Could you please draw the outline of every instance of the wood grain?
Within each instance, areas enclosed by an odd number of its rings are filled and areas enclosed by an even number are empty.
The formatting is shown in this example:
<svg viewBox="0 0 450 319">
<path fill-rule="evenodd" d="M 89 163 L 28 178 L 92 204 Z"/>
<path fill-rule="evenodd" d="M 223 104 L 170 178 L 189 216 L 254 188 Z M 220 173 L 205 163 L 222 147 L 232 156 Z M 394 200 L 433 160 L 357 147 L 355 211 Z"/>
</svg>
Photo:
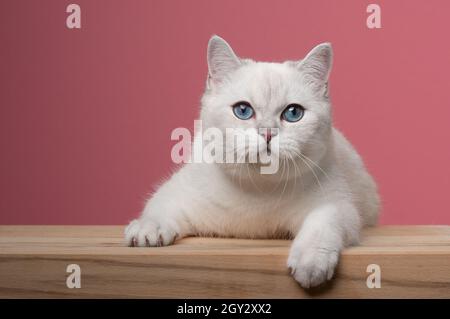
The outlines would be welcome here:
<svg viewBox="0 0 450 319">
<path fill-rule="evenodd" d="M 123 245 L 123 226 L 0 226 L 0 298 L 47 298 L 120 298 L 124 297 L 217 298 L 421 298 L 450 298 L 450 226 L 385 226 L 365 230 L 360 246 L 348 248 L 343 252 L 335 278 L 331 283 L 318 289 L 305 291 L 289 276 L 286 264 L 290 241 L 282 240 L 252 240 L 213 238 L 186 238 L 169 247 L 153 248 L 128 248 Z M 82 272 L 80 289 L 70 289 L 66 287 L 66 267 L 70 264 L 79 264 Z M 369 264 L 378 264 L 381 268 L 381 288 L 369 289 L 366 284 L 367 274 L 366 269 Z"/>
</svg>

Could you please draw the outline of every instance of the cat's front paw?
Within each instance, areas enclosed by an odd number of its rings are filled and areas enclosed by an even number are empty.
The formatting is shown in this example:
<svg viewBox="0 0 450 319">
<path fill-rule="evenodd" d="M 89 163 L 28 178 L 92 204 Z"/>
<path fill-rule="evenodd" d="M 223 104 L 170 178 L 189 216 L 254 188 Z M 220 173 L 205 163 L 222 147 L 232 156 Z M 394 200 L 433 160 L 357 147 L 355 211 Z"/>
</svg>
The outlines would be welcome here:
<svg viewBox="0 0 450 319">
<path fill-rule="evenodd" d="M 302 287 L 308 289 L 319 285 L 331 279 L 339 259 L 339 252 L 340 251 L 326 248 L 313 247 L 300 250 L 292 250 L 289 256 L 287 265 L 291 271 L 291 274 Z"/>
<path fill-rule="evenodd" d="M 158 247 L 162 246 L 171 245 L 175 240 L 178 236 L 177 232 L 167 226 L 164 226 L 157 222 L 149 218 L 143 218 L 134 220 L 126 227 L 125 232 L 125 240 L 127 245 L 133 247 Z"/>
</svg>

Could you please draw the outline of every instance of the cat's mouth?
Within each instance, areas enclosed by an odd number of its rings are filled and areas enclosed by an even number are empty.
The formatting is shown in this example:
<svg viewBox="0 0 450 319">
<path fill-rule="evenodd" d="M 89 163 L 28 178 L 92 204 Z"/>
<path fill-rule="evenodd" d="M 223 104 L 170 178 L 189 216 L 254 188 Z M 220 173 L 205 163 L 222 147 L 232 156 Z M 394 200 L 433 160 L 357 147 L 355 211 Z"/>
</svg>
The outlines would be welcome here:
<svg viewBox="0 0 450 319">
<path fill-rule="evenodd" d="M 270 156 L 271 154 L 271 148 L 270 143 L 269 141 L 266 145 L 266 147 L 267 155 Z"/>
</svg>

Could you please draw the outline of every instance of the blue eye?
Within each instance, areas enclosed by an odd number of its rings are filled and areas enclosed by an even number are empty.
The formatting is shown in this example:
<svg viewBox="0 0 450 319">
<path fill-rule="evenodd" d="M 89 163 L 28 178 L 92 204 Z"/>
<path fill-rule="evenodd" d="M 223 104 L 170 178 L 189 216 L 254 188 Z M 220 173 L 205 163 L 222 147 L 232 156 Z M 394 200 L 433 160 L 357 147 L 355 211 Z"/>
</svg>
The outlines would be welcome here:
<svg viewBox="0 0 450 319">
<path fill-rule="evenodd" d="M 236 117 L 242 120 L 247 120 L 251 118 L 254 114 L 254 111 L 252 107 L 246 102 L 239 102 L 232 106 L 233 110 L 233 112 Z"/>
<path fill-rule="evenodd" d="M 289 122 L 296 122 L 300 120 L 303 117 L 304 113 L 304 109 L 301 105 L 295 104 L 291 104 L 286 107 L 282 114 L 282 119 L 283 119 Z"/>
</svg>

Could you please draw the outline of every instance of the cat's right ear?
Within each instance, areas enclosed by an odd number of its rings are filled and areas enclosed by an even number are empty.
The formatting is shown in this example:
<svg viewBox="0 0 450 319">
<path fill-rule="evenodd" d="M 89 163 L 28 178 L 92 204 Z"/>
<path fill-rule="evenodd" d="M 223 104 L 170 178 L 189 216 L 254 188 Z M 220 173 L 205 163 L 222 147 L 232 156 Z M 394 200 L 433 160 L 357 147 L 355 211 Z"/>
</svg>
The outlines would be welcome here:
<svg viewBox="0 0 450 319">
<path fill-rule="evenodd" d="M 307 81 L 311 84 L 313 88 L 324 93 L 324 95 L 328 96 L 328 82 L 331 69 L 332 65 L 333 55 L 333 51 L 330 43 L 322 43 L 313 48 L 304 59 L 296 63 L 297 68 L 304 74 Z"/>
<path fill-rule="evenodd" d="M 207 52 L 208 74 L 207 86 L 210 88 L 222 82 L 227 76 L 227 75 L 235 70 L 241 65 L 241 61 L 235 54 L 230 46 L 225 40 L 218 36 L 214 34 L 209 41 L 208 46 Z"/>
</svg>

